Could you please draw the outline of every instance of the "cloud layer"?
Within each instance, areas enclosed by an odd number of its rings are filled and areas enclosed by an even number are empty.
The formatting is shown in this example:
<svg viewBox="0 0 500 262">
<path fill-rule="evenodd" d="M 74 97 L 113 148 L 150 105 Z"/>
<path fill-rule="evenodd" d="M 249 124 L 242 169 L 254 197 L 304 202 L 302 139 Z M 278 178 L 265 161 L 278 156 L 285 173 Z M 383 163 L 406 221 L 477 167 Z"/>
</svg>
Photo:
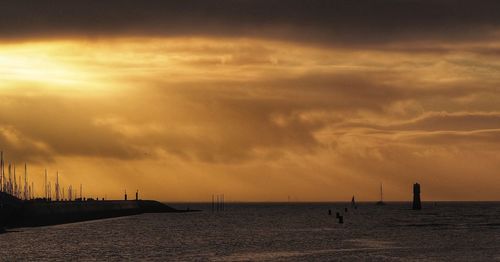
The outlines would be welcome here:
<svg viewBox="0 0 500 262">
<path fill-rule="evenodd" d="M 252 37 L 284 39 L 330 45 L 367 46 L 398 42 L 422 43 L 435 42 L 453 43 L 457 41 L 474 42 L 482 40 L 498 40 L 500 20 L 497 15 L 500 8 L 500 4 L 494 0 L 477 3 L 472 1 L 450 0 L 428 1 L 418 0 L 404 1 L 398 0 L 376 1 L 349 1 L 345 0 L 335 1 L 314 0 L 310 1 L 293 0 L 284 2 L 277 0 L 218 0 L 209 2 L 196 0 L 178 1 L 165 1 L 153 0 L 143 1 L 115 0 L 94 2 L 54 0 L 47 2 L 21 0 L 13 2 L 3 2 L 0 7 L 0 37 L 5 39 L 12 38 L 68 37 L 124 35 L 145 36 L 197 36 Z"/>
<path fill-rule="evenodd" d="M 0 145 L 12 162 L 28 161 L 37 175 L 46 167 L 62 170 L 64 183 L 85 183 L 93 194 L 113 189 L 118 197 L 124 187 L 140 187 L 151 197 L 169 200 L 206 200 L 215 192 L 224 192 L 234 200 L 286 200 L 289 195 L 298 200 L 344 200 L 355 194 L 364 200 L 376 200 L 379 182 L 383 182 L 389 200 L 407 200 L 411 184 L 417 180 L 424 185 L 425 199 L 476 200 L 498 200 L 500 157 L 500 76 L 497 1 L 483 1 L 480 5 L 469 1 L 289 1 L 189 1 L 178 2 L 152 1 L 104 1 L 91 3 L 80 1 L 19 1 L 0 4 Z"/>
</svg>

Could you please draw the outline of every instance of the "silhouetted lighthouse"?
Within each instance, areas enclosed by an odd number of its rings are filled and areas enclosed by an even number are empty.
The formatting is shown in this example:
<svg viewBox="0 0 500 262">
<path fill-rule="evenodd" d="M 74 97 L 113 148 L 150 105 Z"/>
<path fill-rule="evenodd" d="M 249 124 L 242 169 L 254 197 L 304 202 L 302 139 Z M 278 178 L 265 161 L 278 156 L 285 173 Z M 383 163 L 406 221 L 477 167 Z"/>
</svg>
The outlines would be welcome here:
<svg viewBox="0 0 500 262">
<path fill-rule="evenodd" d="M 413 186 L 413 205 L 412 209 L 415 210 L 421 210 L 421 206 L 420 191 L 420 185 L 419 183 L 415 183 Z"/>
</svg>

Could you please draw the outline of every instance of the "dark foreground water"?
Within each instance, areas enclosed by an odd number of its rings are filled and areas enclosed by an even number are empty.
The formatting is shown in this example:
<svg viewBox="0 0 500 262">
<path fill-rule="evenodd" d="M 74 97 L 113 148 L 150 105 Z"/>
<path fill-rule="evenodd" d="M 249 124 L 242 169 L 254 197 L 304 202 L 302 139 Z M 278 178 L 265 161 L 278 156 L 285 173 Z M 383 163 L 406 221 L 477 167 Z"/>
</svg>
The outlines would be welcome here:
<svg viewBox="0 0 500 262">
<path fill-rule="evenodd" d="M 22 228 L 12 232 L 0 235 L 0 260 L 14 261 L 23 260 L 59 260 L 63 261 L 84 260 L 113 261 L 134 260 L 173 261 L 330 261 L 334 260 L 349 261 L 500 261 L 500 203 L 425 203 L 423 211 L 411 211 L 407 203 L 392 203 L 386 206 L 377 206 L 368 203 L 362 204 L 355 210 L 350 209 L 344 216 L 345 224 L 337 224 L 334 213 L 342 210 L 347 204 L 239 204 L 227 205 L 227 212 L 211 213 L 209 205 L 191 204 L 189 208 L 202 208 L 206 212 L 176 214 L 150 214 L 38 228 Z M 185 209 L 185 204 L 173 205 Z M 328 216 L 328 209 L 332 209 L 333 215 Z"/>
</svg>

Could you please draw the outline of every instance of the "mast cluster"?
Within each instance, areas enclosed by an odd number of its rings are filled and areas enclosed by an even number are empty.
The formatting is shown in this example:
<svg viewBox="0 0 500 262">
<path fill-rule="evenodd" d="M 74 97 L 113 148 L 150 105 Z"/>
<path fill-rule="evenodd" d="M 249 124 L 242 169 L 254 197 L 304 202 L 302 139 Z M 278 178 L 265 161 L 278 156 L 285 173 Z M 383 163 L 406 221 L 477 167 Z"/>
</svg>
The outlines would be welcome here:
<svg viewBox="0 0 500 262">
<path fill-rule="evenodd" d="M 5 163 L 3 151 L 0 151 L 0 192 L 2 192 L 23 200 L 65 201 L 82 200 L 82 185 L 80 185 L 80 198 L 77 198 L 77 192 L 74 192 L 72 185 L 68 185 L 67 190 L 59 182 L 59 171 L 56 172 L 56 180 L 54 184 L 54 190 L 52 189 L 52 185 L 48 178 L 47 170 L 45 169 L 44 175 L 43 196 L 35 193 L 35 185 L 33 181 L 30 183 L 28 176 L 28 168 L 26 162 L 24 165 L 24 174 L 22 175 L 16 173 L 16 167 L 15 163 Z"/>
</svg>

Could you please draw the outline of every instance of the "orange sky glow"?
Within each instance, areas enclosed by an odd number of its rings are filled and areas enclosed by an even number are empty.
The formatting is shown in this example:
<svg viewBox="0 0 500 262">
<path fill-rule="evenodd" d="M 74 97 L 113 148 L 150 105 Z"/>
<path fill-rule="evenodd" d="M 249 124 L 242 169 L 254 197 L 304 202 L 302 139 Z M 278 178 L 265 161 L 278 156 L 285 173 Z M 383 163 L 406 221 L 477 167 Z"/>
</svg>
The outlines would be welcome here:
<svg viewBox="0 0 500 262">
<path fill-rule="evenodd" d="M 90 196 L 121 198 L 124 188 L 131 192 L 139 188 L 142 197 L 167 201 L 209 201 L 212 194 L 225 194 L 227 201 L 286 201 L 289 197 L 295 201 L 348 201 L 353 194 L 361 201 L 377 201 L 381 182 L 386 200 L 410 200 L 412 182 L 421 182 L 423 200 L 500 200 L 500 61 L 497 54 L 484 51 L 500 49 L 500 42 L 489 40 L 473 42 L 434 42 L 434 49 L 423 48 L 430 43 L 394 43 L 380 47 L 325 46 L 320 44 L 258 37 L 199 36 L 195 37 L 97 37 L 67 37 L 0 41 L 0 144 L 7 162 L 28 163 L 29 176 L 35 183 L 35 193 L 41 194 L 44 168 L 49 170 L 52 182 L 58 169 L 63 186 L 84 184 L 84 191 Z"/>
</svg>

